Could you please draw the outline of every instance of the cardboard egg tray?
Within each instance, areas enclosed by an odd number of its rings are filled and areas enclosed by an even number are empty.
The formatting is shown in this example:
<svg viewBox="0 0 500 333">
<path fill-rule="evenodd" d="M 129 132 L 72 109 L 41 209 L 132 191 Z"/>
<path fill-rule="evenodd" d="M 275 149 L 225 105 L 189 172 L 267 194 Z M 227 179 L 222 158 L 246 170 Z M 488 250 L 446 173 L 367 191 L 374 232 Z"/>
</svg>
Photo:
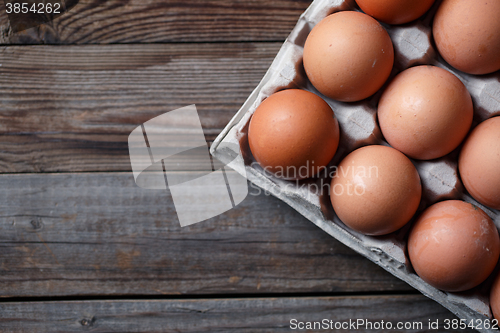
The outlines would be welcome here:
<svg viewBox="0 0 500 333">
<path fill-rule="evenodd" d="M 235 170 L 245 176 L 252 182 L 291 206 L 312 222 L 336 239 L 366 257 L 445 307 L 462 319 L 492 319 L 488 297 L 492 276 L 477 288 L 461 293 L 446 293 L 430 286 L 416 275 L 408 258 L 406 247 L 407 235 L 413 220 L 400 230 L 392 234 L 380 237 L 365 236 L 345 226 L 334 213 L 325 185 L 331 181 L 326 176 L 295 182 L 278 179 L 267 173 L 256 163 L 249 148 L 247 137 L 248 126 L 252 115 L 262 101 L 275 92 L 290 88 L 299 88 L 313 92 L 322 97 L 331 106 L 340 125 L 341 136 L 338 151 L 329 166 L 334 167 L 350 152 L 362 146 L 375 144 L 388 145 L 384 140 L 377 122 L 376 106 L 385 86 L 369 99 L 354 103 L 343 103 L 327 98 L 318 92 L 307 79 L 302 64 L 303 46 L 310 31 L 321 20 L 334 12 L 346 10 L 360 11 L 353 0 L 315 0 L 302 15 L 262 80 L 238 112 L 216 139 L 211 148 L 211 153 L 224 163 L 243 158 L 244 166 Z M 393 26 L 383 24 L 391 37 L 395 51 L 395 63 L 390 79 L 403 70 L 416 65 L 427 64 L 441 67 L 453 73 L 465 84 L 473 99 L 475 113 L 473 127 L 483 120 L 500 114 L 500 72 L 479 76 L 469 75 L 455 70 L 440 57 L 433 43 L 431 28 L 434 14 L 440 4 L 438 0 L 422 18 L 407 25 Z M 440 159 L 429 161 L 412 161 L 419 172 L 423 187 L 422 200 L 417 214 L 433 203 L 448 199 L 461 199 L 481 207 L 495 222 L 496 226 L 500 227 L 500 213 L 483 206 L 470 197 L 465 191 L 458 174 L 457 163 L 460 146 L 455 151 Z M 483 328 L 482 333 L 491 331 Z"/>
</svg>

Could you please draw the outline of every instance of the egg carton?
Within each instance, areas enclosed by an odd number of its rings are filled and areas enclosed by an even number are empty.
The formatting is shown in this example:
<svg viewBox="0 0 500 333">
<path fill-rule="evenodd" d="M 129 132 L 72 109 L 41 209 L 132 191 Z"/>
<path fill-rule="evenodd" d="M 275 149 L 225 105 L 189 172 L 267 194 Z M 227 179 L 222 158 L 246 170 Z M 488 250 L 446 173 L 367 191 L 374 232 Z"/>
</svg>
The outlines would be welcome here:
<svg viewBox="0 0 500 333">
<path fill-rule="evenodd" d="M 413 220 L 397 232 L 381 237 L 366 236 L 345 226 L 334 213 L 325 185 L 331 181 L 325 176 L 296 182 L 279 179 L 264 171 L 256 162 L 249 148 L 247 135 L 249 122 L 252 115 L 261 102 L 272 94 L 283 89 L 296 88 L 307 90 L 319 95 L 331 106 L 339 123 L 341 131 L 339 148 L 329 167 L 335 166 L 350 152 L 362 146 L 375 144 L 386 145 L 377 122 L 376 107 L 381 94 L 387 83 L 371 98 L 355 103 L 343 103 L 325 97 L 315 89 L 307 78 L 302 63 L 303 47 L 308 34 L 317 23 L 334 12 L 348 10 L 360 11 L 353 0 L 315 0 L 301 16 L 262 80 L 241 108 L 212 144 L 211 153 L 225 164 L 237 158 L 243 158 L 244 167 L 236 167 L 236 171 L 245 176 L 253 183 L 285 202 L 334 238 L 356 251 L 442 305 L 460 318 L 469 321 L 491 319 L 488 295 L 492 277 L 479 286 L 469 291 L 457 293 L 445 292 L 432 287 L 415 274 L 408 257 L 406 249 L 407 235 Z M 388 81 L 403 70 L 416 65 L 426 64 L 438 66 L 455 74 L 466 86 L 472 97 L 474 105 L 474 127 L 480 122 L 495 115 L 500 115 L 500 72 L 479 76 L 469 75 L 456 70 L 447 64 L 439 55 L 433 43 L 431 29 L 433 17 L 440 3 L 436 1 L 432 8 L 419 20 L 402 26 L 392 26 L 380 23 L 386 28 L 393 42 L 395 53 L 394 67 Z M 465 191 L 458 174 L 457 166 L 459 148 L 443 158 L 430 161 L 411 160 L 419 172 L 422 183 L 422 199 L 417 215 L 427 207 L 436 202 L 448 199 L 461 199 L 481 207 L 492 219 L 498 228 L 500 224 L 500 212 L 485 207 L 477 202 Z M 493 332 L 482 328 L 481 332 Z"/>
</svg>

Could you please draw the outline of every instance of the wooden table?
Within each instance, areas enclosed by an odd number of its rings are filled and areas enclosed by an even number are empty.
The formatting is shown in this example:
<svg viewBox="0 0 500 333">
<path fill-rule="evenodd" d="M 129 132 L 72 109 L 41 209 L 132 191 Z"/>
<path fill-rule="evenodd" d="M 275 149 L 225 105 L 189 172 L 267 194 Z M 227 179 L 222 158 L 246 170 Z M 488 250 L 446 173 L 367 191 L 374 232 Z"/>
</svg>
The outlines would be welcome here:
<svg viewBox="0 0 500 333">
<path fill-rule="evenodd" d="M 68 13 L 45 25 L 16 34 L 11 31 L 3 3 L 0 7 L 1 44 L 0 59 L 0 208 L 0 332 L 235 332 L 289 332 L 291 318 L 300 321 L 367 319 L 374 321 L 422 321 L 426 326 L 429 320 L 455 318 L 451 313 L 324 233 L 285 204 L 268 195 L 250 196 L 236 209 L 202 223 L 181 229 L 168 191 L 143 190 L 134 184 L 126 140 L 133 129 L 155 116 L 186 105 L 197 104 L 207 140 L 212 141 L 233 116 L 263 76 L 290 30 L 311 1 L 301 0 L 186 0 L 82 0 Z"/>
</svg>

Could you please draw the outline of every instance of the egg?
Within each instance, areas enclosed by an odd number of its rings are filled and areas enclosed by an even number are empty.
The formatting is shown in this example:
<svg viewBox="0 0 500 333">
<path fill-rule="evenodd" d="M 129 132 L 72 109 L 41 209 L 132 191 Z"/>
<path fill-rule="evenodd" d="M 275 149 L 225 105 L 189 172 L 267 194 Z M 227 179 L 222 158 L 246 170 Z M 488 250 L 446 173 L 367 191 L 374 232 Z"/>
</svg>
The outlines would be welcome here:
<svg viewBox="0 0 500 333">
<path fill-rule="evenodd" d="M 486 120 L 479 124 L 472 132 L 464 144 L 460 153 L 459 160 L 459 172 L 463 183 L 468 192 L 479 202 L 494 209 L 500 210 L 500 116 Z"/>
<path fill-rule="evenodd" d="M 410 22 L 420 17 L 429 10 L 435 0 L 356 0 L 356 2 L 361 9 L 367 14 L 383 22 L 396 25 Z"/>
<path fill-rule="evenodd" d="M 331 203 L 336 214 L 343 223 L 353 229 L 367 235 L 384 235 L 395 231 L 404 226 L 414 215 L 420 203 L 422 190 L 419 175 L 415 167 L 405 155 L 390 147 L 373 145 L 360 148 L 354 151 L 344 158 L 338 166 L 331 183 L 330 192 Z"/>
<path fill-rule="evenodd" d="M 381 88 L 390 75 L 394 61 L 394 52 L 392 42 L 386 30 L 373 18 L 363 13 L 351 11 L 341 11 L 328 16 L 317 24 L 310 33 L 305 43 L 303 57 L 304 68 L 307 76 L 315 88 L 325 96 L 339 101 L 350 102 L 362 100 L 372 95 Z"/>
<path fill-rule="evenodd" d="M 433 287 L 446 291 L 455 292 L 467 290 L 479 285 L 491 274 L 498 260 L 500 253 L 500 240 L 498 232 L 492 221 L 485 212 L 472 204 L 457 200 L 450 200 L 437 203 L 427 208 L 417 220 L 411 229 L 408 240 L 408 252 L 411 263 L 417 275 Z"/>
<path fill-rule="evenodd" d="M 433 34 L 436 46 L 442 57 L 452 66 L 461 71 L 471 74 L 485 74 L 494 72 L 500 69 L 500 0 L 492 0 L 473 1 L 469 0 L 444 0 L 436 13 L 433 24 Z"/>
<path fill-rule="evenodd" d="M 278 92 L 265 99 L 256 110 L 251 119 L 248 132 L 248 140 L 251 151 L 257 162 L 263 167 L 265 171 L 273 174 L 277 177 L 285 179 L 301 179 L 314 176 L 328 164 L 335 154 L 339 143 L 339 125 L 330 106 L 322 99 L 313 93 L 307 91 L 295 89 L 291 89 Z"/>
<path fill-rule="evenodd" d="M 473 116 L 473 106 L 471 96 L 462 82 L 454 75 L 439 67 L 423 65 L 407 69 L 395 77 L 383 92 L 378 107 L 378 119 L 381 130 L 388 143 L 408 156 L 416 159 L 427 160 L 441 157 L 451 152 L 463 141 L 471 127 Z"/>
<path fill-rule="evenodd" d="M 500 316 L 500 274 L 497 274 L 494 281 L 490 291 L 490 305 L 492 313 L 495 319 L 499 320 Z"/>
</svg>

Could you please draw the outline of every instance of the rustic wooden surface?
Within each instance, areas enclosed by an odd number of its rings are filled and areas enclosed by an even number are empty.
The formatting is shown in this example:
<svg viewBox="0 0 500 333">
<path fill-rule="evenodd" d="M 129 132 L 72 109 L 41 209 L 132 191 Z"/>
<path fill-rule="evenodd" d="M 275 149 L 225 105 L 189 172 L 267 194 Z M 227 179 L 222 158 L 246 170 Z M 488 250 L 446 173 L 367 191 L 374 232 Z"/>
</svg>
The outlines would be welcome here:
<svg viewBox="0 0 500 333">
<path fill-rule="evenodd" d="M 238 294 L 330 292 L 407 291 L 411 288 L 333 239 L 274 197 L 256 196 L 257 190 L 251 189 L 249 197 L 236 209 L 202 223 L 184 228 L 180 227 L 170 195 L 165 191 L 144 190 L 136 186 L 130 173 L 42 174 L 0 176 L 1 199 L 0 236 L 1 255 L 0 297 L 88 295 L 143 295 Z"/>
<path fill-rule="evenodd" d="M 278 51 L 281 43 L 197 43 L 192 44 L 100 45 L 78 46 L 11 46 L 0 49 L 0 93 L 2 146 L 0 150 L 0 172 L 18 173 L 23 172 L 127 171 L 131 170 L 127 141 L 129 133 L 146 121 L 165 112 L 187 105 L 196 104 L 207 139 L 212 140 L 217 136 L 259 82 Z"/>
<path fill-rule="evenodd" d="M 283 41 L 294 26 L 300 15 L 309 5 L 311 1 L 307 0 L 190 0 L 176 1 L 164 0 L 80 0 L 78 4 L 66 14 L 45 25 L 16 34 L 12 34 L 2 0 L 0 7 L 0 43 L 5 44 L 95 44 L 128 43 L 157 43 L 174 42 Z"/>
<path fill-rule="evenodd" d="M 2 332 L 19 333 L 19 322 L 25 322 L 24 328 L 33 332 L 69 333 L 86 331 L 97 332 L 180 332 L 184 333 L 195 332 L 290 332 L 290 320 L 295 319 L 302 322 L 321 321 L 325 319 L 344 322 L 357 318 L 373 322 L 378 321 L 391 322 L 396 328 L 397 322 L 422 323 L 422 329 L 412 329 L 411 332 L 437 332 L 428 328 L 429 320 L 440 323 L 439 328 L 443 331 L 444 320 L 454 318 L 449 312 L 434 302 L 417 295 L 407 296 L 321 297 L 285 298 L 205 299 L 190 300 L 88 301 L 66 302 L 8 303 L 0 304 L 0 324 L 3 328 Z M 360 332 L 364 329 L 348 329 L 341 332 Z M 325 330 L 312 329 L 306 332 L 325 332 Z M 407 330 L 394 330 L 393 332 L 402 332 Z M 459 332 L 470 332 L 470 330 L 459 330 Z M 445 332 L 458 332 L 450 329 Z"/>
<path fill-rule="evenodd" d="M 73 10 L 50 23 L 15 35 L 10 28 L 2 3 L 0 7 L 0 170 L 0 332 L 71 332 L 76 331 L 117 332 L 214 332 L 218 331 L 285 332 L 292 316 L 302 320 L 363 318 L 402 321 L 454 318 L 449 312 L 324 233 L 285 204 L 264 194 L 250 195 L 238 208 L 203 223 L 181 229 L 168 191 L 143 190 L 134 185 L 128 154 L 127 137 L 134 128 L 157 115 L 192 103 L 197 105 L 207 140 L 211 141 L 229 121 L 265 73 L 286 36 L 310 1 L 218 0 L 161 1 L 157 0 L 81 0 Z"/>
</svg>

